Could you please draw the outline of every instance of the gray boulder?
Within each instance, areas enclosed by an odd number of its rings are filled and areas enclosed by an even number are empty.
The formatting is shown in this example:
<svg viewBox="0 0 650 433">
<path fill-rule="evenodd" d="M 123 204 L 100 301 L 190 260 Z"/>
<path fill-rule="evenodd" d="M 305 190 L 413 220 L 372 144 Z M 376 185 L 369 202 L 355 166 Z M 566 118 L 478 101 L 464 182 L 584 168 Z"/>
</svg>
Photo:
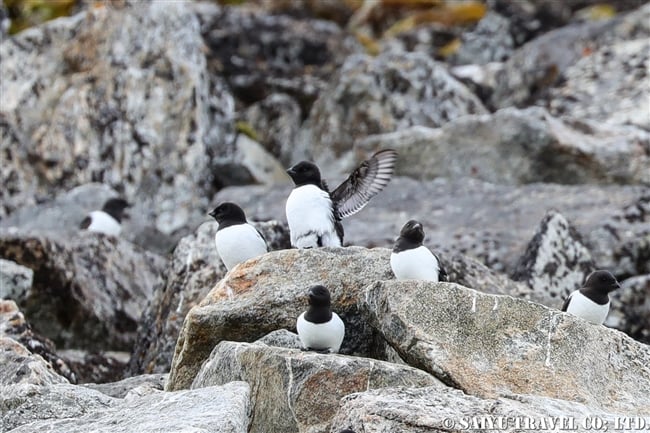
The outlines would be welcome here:
<svg viewBox="0 0 650 433">
<path fill-rule="evenodd" d="M 429 56 L 419 53 L 387 53 L 374 58 L 366 55 L 353 55 L 346 60 L 328 88 L 314 105 L 309 118 L 311 132 L 312 154 L 325 176 L 351 170 L 358 162 L 359 152 L 353 148 L 355 141 L 370 135 L 391 132 L 417 125 L 436 127 L 467 114 L 482 114 L 487 112 L 480 101 L 468 89 L 449 74 L 444 66 L 431 60 Z"/>
<path fill-rule="evenodd" d="M 0 255 L 34 270 L 34 280 L 31 294 L 21 307 L 35 331 L 50 339 L 60 348 L 74 348 L 96 350 L 129 350 L 134 342 L 137 325 L 146 304 L 160 283 L 160 277 L 167 264 L 165 259 L 152 253 L 147 252 L 122 239 L 88 232 L 81 232 L 70 238 L 51 232 L 9 230 L 0 230 Z"/>
<path fill-rule="evenodd" d="M 646 130 L 650 130 L 650 116 L 648 111 L 647 102 L 650 97 L 650 75 L 647 71 L 650 67 L 650 39 L 646 38 L 621 42 L 611 45 L 605 45 L 594 53 L 579 60 L 566 71 L 562 84 L 551 89 L 548 99 L 549 111 L 555 115 L 570 116 L 576 118 L 588 118 L 609 124 L 624 125 L 635 125 Z M 650 19 L 650 8 L 648 8 L 647 19 Z"/>
<path fill-rule="evenodd" d="M 450 63 L 457 65 L 472 64 L 486 64 L 492 62 L 502 62 L 508 59 L 513 53 L 515 49 L 515 41 L 513 37 L 510 20 L 497 13 L 489 10 L 486 14 L 471 31 L 465 32 L 461 35 L 460 40 L 461 44 L 459 48 L 449 59 Z"/>
<path fill-rule="evenodd" d="M 555 118 L 542 108 L 523 109 L 507 108 L 490 115 L 468 116 L 453 120 L 438 129 L 433 129 L 419 126 L 387 134 L 371 136 L 359 141 L 356 147 L 363 151 L 388 147 L 400 152 L 396 167 L 396 174 L 422 179 L 432 179 L 437 177 L 460 178 L 476 178 L 490 182 L 504 184 L 519 184 L 537 182 L 602 184 L 607 183 L 650 183 L 650 133 L 633 127 L 601 125 L 594 122 Z"/>
<path fill-rule="evenodd" d="M 308 155 L 306 146 L 299 147 L 297 143 L 302 123 L 302 114 L 300 106 L 293 98 L 285 94 L 278 93 L 270 95 L 264 99 L 251 105 L 242 115 L 243 119 L 252 130 L 252 132 L 268 151 L 280 160 L 286 168 L 299 161 L 307 159 Z"/>
<path fill-rule="evenodd" d="M 220 433 L 244 433 L 248 431 L 250 404 L 250 387 L 244 382 L 233 382 L 225 385 L 171 393 L 150 390 L 141 395 L 137 388 L 122 399 L 113 398 L 94 390 L 79 386 L 59 385 L 35 389 L 13 388 L 8 395 L 3 394 L 1 404 L 8 409 L 5 413 L 7 425 L 14 428 L 11 432 L 24 433 L 37 431 L 60 432 L 100 432 L 104 433 L 142 431 L 190 431 Z"/>
<path fill-rule="evenodd" d="M 95 390 L 114 398 L 124 398 L 132 391 L 137 388 L 139 388 L 138 392 L 142 392 L 143 388 L 147 388 L 151 390 L 157 390 L 162 391 L 167 377 L 165 374 L 149 374 L 130 377 L 116 382 L 104 383 L 88 383 L 81 385 L 84 387 Z"/>
<path fill-rule="evenodd" d="M 192 307 L 197 305 L 227 272 L 216 251 L 214 237 L 218 226 L 214 221 L 201 224 L 194 234 L 184 237 L 175 248 L 170 265 L 166 272 L 164 284 L 160 290 L 156 290 L 139 323 L 137 336 L 128 369 L 131 374 L 152 373 L 165 373 L 169 371 L 177 339 L 185 317 Z M 271 250 L 290 248 L 289 233 L 286 225 L 274 221 L 258 222 L 250 221 L 264 236 Z"/>
<path fill-rule="evenodd" d="M 600 411 L 580 403 L 530 395 L 505 394 L 494 398 L 487 399 L 465 394 L 459 390 L 424 387 L 422 388 L 391 388 L 374 390 L 348 395 L 342 399 L 340 408 L 332 422 L 332 432 L 338 432 L 342 429 L 347 428 L 357 432 L 372 433 L 397 432 L 404 433 L 421 433 L 463 431 L 500 432 L 514 433 L 528 430 L 533 431 L 572 431 L 578 433 L 587 433 L 594 430 L 590 422 L 603 422 L 613 429 L 617 420 L 632 419 L 629 414 Z"/>
<path fill-rule="evenodd" d="M 193 382 L 192 389 L 227 383 L 236 380 L 247 381 L 251 386 L 251 393 L 254 397 L 252 419 L 249 433 L 276 433 L 299 432 L 326 433 L 330 431 L 330 420 L 339 407 L 339 400 L 348 394 L 378 388 L 396 386 L 413 387 L 430 386 L 445 387 L 429 374 L 417 369 L 365 358 L 339 355 L 328 355 L 271 347 L 261 344 L 236 343 L 223 341 L 216 346 Z"/>
<path fill-rule="evenodd" d="M 51 364 L 39 355 L 32 353 L 23 345 L 17 341 L 0 334 L 0 385 L 3 389 L 20 384 L 39 386 L 61 383 L 68 383 L 67 379 L 57 373 L 53 368 Z"/>
<path fill-rule="evenodd" d="M 545 305 L 557 308 L 561 306 L 564 299 L 573 291 L 581 287 L 587 275 L 596 269 L 595 264 L 588 249 L 583 243 L 582 237 L 566 218 L 559 212 L 551 210 L 543 218 L 536 232 L 519 262 L 513 275 L 514 280 L 524 282 L 536 292 L 544 292 L 552 298 L 553 303 Z"/>
<path fill-rule="evenodd" d="M 254 341 L 270 332 L 281 328 L 295 330 L 296 318 L 307 308 L 307 289 L 315 284 L 323 284 L 329 289 L 332 297 L 332 309 L 339 314 L 346 325 L 346 337 L 341 348 L 341 353 L 356 354 L 379 358 L 385 356 L 383 344 L 359 315 L 357 303 L 362 296 L 364 287 L 372 281 L 390 279 L 392 275 L 389 264 L 389 251 L 382 249 L 367 250 L 359 247 L 345 248 L 323 248 L 308 250 L 288 250 L 272 252 L 237 266 L 218 282 L 201 302 L 190 310 L 185 319 L 177 341 L 167 389 L 174 390 L 188 388 L 198 373 L 202 363 L 208 358 L 214 346 L 221 341 Z"/>
<path fill-rule="evenodd" d="M 12 261 L 8 260 L 0 259 L 0 299 L 9 299 L 20 302 L 29 296 L 33 280 L 33 271 Z"/>
<path fill-rule="evenodd" d="M 644 343 L 650 345 L 650 274 L 646 274 L 626 279 L 620 283 L 622 288 L 610 294 L 611 301 L 609 314 L 605 322 L 605 325 L 622 331 L 639 341 Z"/>
<path fill-rule="evenodd" d="M 270 13 L 252 8 L 222 7 L 202 15 L 202 33 L 208 50 L 207 55 L 209 71 L 215 75 L 223 76 L 237 98 L 246 103 L 261 101 L 274 93 L 285 93 L 294 98 L 300 105 L 303 112 L 308 113 L 314 101 L 324 89 L 330 76 L 348 55 L 363 50 L 354 37 L 332 22 L 314 19 L 297 19 L 286 15 Z"/>
<path fill-rule="evenodd" d="M 367 289 L 364 313 L 368 320 L 410 365 L 425 369 L 448 385 L 480 398 L 494 398 L 503 393 L 527 394 L 580 402 L 598 411 L 626 413 L 630 416 L 647 414 L 650 409 L 650 398 L 645 391 L 650 385 L 650 371 L 645 367 L 650 361 L 650 347 L 635 341 L 619 332 L 534 303 L 509 297 L 482 293 L 454 284 L 439 283 L 383 281 L 374 283 Z"/>
<path fill-rule="evenodd" d="M 228 166 L 234 165 L 246 173 L 248 169 L 234 160 L 233 99 L 218 76 L 209 77 L 199 22 L 193 11 L 179 3 L 169 4 L 130 1 L 124 8 L 93 8 L 72 17 L 55 20 L 22 32 L 0 43 L 1 74 L 0 92 L 3 96 L 0 146 L 8 161 L 0 171 L 0 178 L 3 184 L 0 215 L 4 216 L 21 206 L 33 204 L 57 193 L 92 181 L 105 183 L 136 204 L 132 212 L 140 215 L 159 231 L 170 236 L 207 208 L 207 199 L 216 189 L 215 173 L 226 173 L 223 162 L 229 154 Z"/>
<path fill-rule="evenodd" d="M 29 379 L 29 372 L 33 370 L 37 376 L 43 371 L 42 366 L 48 371 L 52 370 L 71 383 L 77 383 L 78 375 L 72 366 L 62 357 L 58 354 L 52 341 L 34 332 L 14 301 L 0 299 L 0 337 L 14 340 L 19 344 L 13 344 L 9 341 L 4 342 L 8 350 L 5 354 L 7 363 L 0 364 L 3 371 L 5 367 L 10 371 L 17 367 L 16 377 L 25 376 L 29 383 L 41 383 L 40 380 Z M 11 365 L 10 361 L 15 361 L 18 365 Z M 13 373 L 2 372 L 10 377 Z M 48 372 L 46 376 L 50 376 Z"/>
</svg>

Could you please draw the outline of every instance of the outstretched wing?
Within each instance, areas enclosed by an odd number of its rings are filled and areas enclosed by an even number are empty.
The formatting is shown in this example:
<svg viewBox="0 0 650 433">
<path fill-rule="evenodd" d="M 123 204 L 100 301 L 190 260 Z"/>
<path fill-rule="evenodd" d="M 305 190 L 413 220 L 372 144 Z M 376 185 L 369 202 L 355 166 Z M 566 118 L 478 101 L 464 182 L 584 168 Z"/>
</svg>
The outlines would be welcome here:
<svg viewBox="0 0 650 433">
<path fill-rule="evenodd" d="M 336 206 L 339 214 L 341 218 L 347 217 L 356 213 L 362 209 L 369 201 L 372 197 L 381 191 L 389 183 L 393 173 L 395 164 L 397 157 L 397 152 L 391 149 L 387 149 L 378 152 L 369 159 L 361 163 L 346 180 L 333 191 L 330 195 Z"/>
</svg>

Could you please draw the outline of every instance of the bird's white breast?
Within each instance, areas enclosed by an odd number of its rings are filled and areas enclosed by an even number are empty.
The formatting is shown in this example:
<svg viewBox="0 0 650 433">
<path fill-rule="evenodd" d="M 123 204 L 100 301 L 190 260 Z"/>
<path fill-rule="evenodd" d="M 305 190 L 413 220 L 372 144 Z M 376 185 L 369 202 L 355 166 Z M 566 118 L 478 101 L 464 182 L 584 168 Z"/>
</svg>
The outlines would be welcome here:
<svg viewBox="0 0 650 433">
<path fill-rule="evenodd" d="M 88 231 L 102 233 L 107 235 L 118 236 L 121 232 L 121 224 L 109 214 L 100 210 L 96 211 L 90 212 L 91 224 L 86 228 Z"/>
<path fill-rule="evenodd" d="M 246 223 L 244 224 L 233 225 L 217 231 L 215 238 L 216 249 L 219 255 L 228 270 L 240 263 L 263 254 L 267 252 L 267 244 L 254 227 Z"/>
<path fill-rule="evenodd" d="M 578 291 L 574 291 L 570 296 L 570 301 L 567 308 L 567 312 L 596 324 L 602 324 L 606 318 L 609 310 L 610 302 L 603 305 L 599 305 L 588 298 Z"/>
<path fill-rule="evenodd" d="M 439 277 L 439 265 L 438 261 L 432 252 L 424 246 L 421 246 L 416 248 L 402 251 L 398 253 L 391 253 L 390 263 L 397 280 L 416 279 L 414 280 L 438 281 Z"/>
<path fill-rule="evenodd" d="M 303 185 L 292 190 L 286 202 L 286 216 L 290 231 L 291 244 L 296 247 L 301 248 L 317 247 L 316 240 L 319 235 L 322 239 L 323 246 L 340 246 L 340 241 L 335 231 L 331 199 L 328 193 L 313 185 Z"/>
<path fill-rule="evenodd" d="M 330 321 L 318 324 L 311 323 L 304 318 L 305 314 L 304 312 L 297 318 L 297 331 L 303 347 L 319 350 L 329 349 L 333 354 L 338 352 L 344 338 L 345 330 L 344 323 L 336 313 L 332 313 L 332 317 Z"/>
</svg>

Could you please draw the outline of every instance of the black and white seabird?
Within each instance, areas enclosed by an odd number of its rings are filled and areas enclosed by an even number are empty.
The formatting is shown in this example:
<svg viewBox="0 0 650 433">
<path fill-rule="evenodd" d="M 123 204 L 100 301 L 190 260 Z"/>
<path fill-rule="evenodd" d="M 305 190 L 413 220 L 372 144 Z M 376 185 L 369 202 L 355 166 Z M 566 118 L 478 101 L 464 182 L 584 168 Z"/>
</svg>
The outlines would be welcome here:
<svg viewBox="0 0 650 433">
<path fill-rule="evenodd" d="M 583 287 L 573 292 L 568 296 L 563 305 L 561 310 L 582 318 L 593 323 L 602 324 L 605 320 L 609 311 L 610 302 L 609 297 L 609 293 L 620 288 L 620 285 L 616 279 L 609 271 L 603 270 L 598 270 L 589 274 Z"/>
<path fill-rule="evenodd" d="M 298 317 L 296 327 L 301 342 L 304 349 L 323 352 L 338 353 L 345 334 L 345 327 L 343 322 L 337 314 L 331 311 L 331 300 L 329 290 L 321 285 L 315 285 L 309 289 L 309 308 Z"/>
<path fill-rule="evenodd" d="M 122 219 L 128 216 L 124 210 L 131 205 L 127 201 L 121 198 L 111 198 L 105 202 L 101 210 L 92 211 L 84 218 L 80 224 L 81 229 L 113 236 L 118 236 L 121 232 L 121 225 Z"/>
<path fill-rule="evenodd" d="M 446 272 L 436 255 L 423 245 L 423 241 L 425 236 L 422 224 L 415 220 L 409 220 L 402 228 L 393 248 L 390 259 L 391 268 L 397 280 L 405 280 L 410 279 L 432 281 L 447 281 L 448 277 Z"/>
<path fill-rule="evenodd" d="M 219 205 L 209 213 L 219 224 L 215 237 L 215 243 L 218 254 L 228 270 L 231 270 L 237 264 L 258 256 L 265 254 L 269 250 L 267 244 L 261 233 L 254 227 L 247 223 L 244 211 L 236 204 L 229 202 L 224 202 Z"/>
<path fill-rule="evenodd" d="M 361 163 L 343 183 L 330 193 L 325 181 L 321 179 L 320 171 L 315 164 L 305 161 L 299 163 L 286 170 L 296 185 L 286 201 L 286 215 L 290 231 L 291 245 L 298 248 L 308 248 L 325 246 L 338 247 L 342 245 L 344 233 L 341 219 L 353 215 L 362 209 L 372 197 L 381 191 L 390 182 L 398 152 L 389 149 L 377 152 L 369 159 Z"/>
</svg>

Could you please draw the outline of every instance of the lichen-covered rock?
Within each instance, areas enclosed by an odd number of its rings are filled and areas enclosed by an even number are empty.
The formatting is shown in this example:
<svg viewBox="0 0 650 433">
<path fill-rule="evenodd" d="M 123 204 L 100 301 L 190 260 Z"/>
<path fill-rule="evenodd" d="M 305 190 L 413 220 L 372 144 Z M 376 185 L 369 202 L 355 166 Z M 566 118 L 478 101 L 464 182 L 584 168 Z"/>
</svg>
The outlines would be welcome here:
<svg viewBox="0 0 650 433">
<path fill-rule="evenodd" d="M 20 302 L 29 296 L 29 292 L 31 288 L 33 280 L 33 271 L 12 261 L 8 260 L 0 259 L 0 299 L 9 299 Z"/>
<path fill-rule="evenodd" d="M 89 232 L 81 232 L 71 237 L 66 237 L 53 232 L 43 232 L 2 229 L 0 233 L 0 256 L 10 259 L 34 271 L 34 281 L 30 297 L 20 306 L 35 331 L 54 341 L 58 348 L 74 348 L 94 350 L 129 350 L 134 341 L 137 324 L 146 304 L 161 281 L 160 277 L 166 266 L 166 260 L 159 256 L 145 251 L 122 239 Z"/>
<path fill-rule="evenodd" d="M 588 249 L 583 243 L 582 237 L 566 218 L 559 212 L 551 210 L 544 217 L 517 266 L 513 275 L 514 280 L 524 282 L 536 292 L 545 292 L 551 297 L 554 304 L 545 304 L 552 307 L 558 308 L 562 305 L 562 301 L 573 291 L 581 287 L 585 280 L 587 275 L 596 269 L 595 264 Z"/>
<path fill-rule="evenodd" d="M 329 77 L 349 54 L 361 51 L 361 47 L 354 38 L 334 23 L 312 19 L 297 19 L 281 14 L 269 14 L 249 8 L 232 8 L 224 7 L 215 10 L 205 18 L 202 27 L 203 36 L 208 49 L 208 65 L 211 73 L 224 77 L 237 98 L 248 103 L 260 101 L 273 93 L 285 93 L 297 100 L 304 113 L 308 112 L 313 102 L 323 90 Z"/>
<path fill-rule="evenodd" d="M 90 351 L 75 349 L 64 349 L 56 352 L 65 362 L 75 374 L 78 384 L 91 383 L 108 383 L 120 380 L 125 377 L 125 369 L 129 361 L 130 352 L 106 351 L 95 350 Z"/>
<path fill-rule="evenodd" d="M 215 158 L 233 154 L 234 144 L 232 131 L 233 99 L 218 76 L 209 76 L 198 19 L 192 10 L 180 3 L 130 2 L 124 7 L 95 7 L 72 17 L 59 19 L 26 30 L 0 42 L 0 93 L 3 97 L 0 147 L 7 160 L 0 171 L 2 202 L 0 215 L 4 216 L 21 206 L 32 204 L 59 191 L 90 182 L 101 182 L 113 187 L 135 204 L 133 212 L 142 214 L 160 233 L 171 234 L 187 225 L 192 217 L 207 208 L 207 200 L 215 189 L 213 173 L 219 173 L 223 164 Z"/>
<path fill-rule="evenodd" d="M 279 159 L 284 166 L 289 167 L 297 162 L 308 158 L 307 146 L 299 146 L 297 142 L 301 127 L 302 119 L 302 113 L 299 105 L 293 98 L 285 94 L 278 93 L 270 95 L 266 98 L 253 104 L 241 115 L 257 138 L 269 152 Z"/>
<path fill-rule="evenodd" d="M 411 387 L 430 386 L 445 386 L 425 372 L 411 367 L 365 358 L 330 354 L 326 355 L 292 349 L 283 349 L 260 344 L 238 343 L 224 341 L 217 346 L 203 365 L 192 385 L 192 389 L 227 383 L 235 380 L 247 381 L 251 386 L 251 395 L 255 397 L 250 433 L 276 433 L 299 432 L 326 433 L 330 431 L 330 420 L 338 408 L 340 399 L 346 395 L 356 392 L 379 388 L 397 386 Z"/>
<path fill-rule="evenodd" d="M 10 338 L 21 344 L 30 354 L 27 358 L 30 359 L 37 355 L 36 359 L 42 358 L 48 370 L 52 370 L 66 379 L 71 383 L 77 383 L 79 377 L 77 373 L 68 362 L 57 353 L 54 344 L 49 339 L 45 338 L 38 334 L 33 332 L 31 325 L 26 321 L 24 316 L 14 301 L 1 299 L 0 302 L 0 336 Z M 19 357 L 14 359 L 20 364 L 24 363 L 18 358 L 23 355 L 23 350 L 18 346 L 11 345 L 7 342 L 8 346 L 13 347 L 14 352 L 19 353 Z M 17 373 L 18 377 L 26 372 L 32 367 L 21 367 Z M 4 367 L 11 368 L 13 367 L 8 363 L 3 365 Z M 29 365 L 34 365 L 38 366 L 38 362 L 32 363 L 29 360 Z"/>
<path fill-rule="evenodd" d="M 650 371 L 646 366 L 650 361 L 650 347 L 635 341 L 624 334 L 541 305 L 507 296 L 484 294 L 455 284 L 402 281 L 375 282 L 367 289 L 364 313 L 370 322 L 409 364 L 424 369 L 449 385 L 482 398 L 494 398 L 503 393 L 528 394 L 579 402 L 600 411 L 626 413 L 630 416 L 646 414 L 650 411 L 650 397 L 645 391 L 650 385 Z"/>
<path fill-rule="evenodd" d="M 460 39 L 461 44 L 459 48 L 450 58 L 450 62 L 457 65 L 470 64 L 484 64 L 492 62 L 502 62 L 508 59 L 514 51 L 515 47 L 515 42 L 512 35 L 510 21 L 504 17 L 497 13 L 490 11 L 480 20 L 472 31 L 463 33 Z"/>
<path fill-rule="evenodd" d="M 155 391 L 140 395 L 134 392 L 123 399 L 109 397 L 98 391 L 79 386 L 63 385 L 36 388 L 14 387 L 8 390 L 8 394 L 3 393 L 0 402 L 3 409 L 3 419 L 12 432 L 23 433 L 46 431 L 53 433 L 78 433 L 91 431 L 100 433 L 138 431 L 192 431 L 210 433 L 244 433 L 248 432 L 250 405 L 250 387 L 244 382 L 233 382 L 224 385 L 171 393 Z"/>
<path fill-rule="evenodd" d="M 491 399 L 486 399 L 466 394 L 458 390 L 424 387 L 422 388 L 389 388 L 368 391 L 349 395 L 342 399 L 340 408 L 332 422 L 332 432 L 338 432 L 345 427 L 357 432 L 372 433 L 397 432 L 404 433 L 441 433 L 461 431 L 507 432 L 514 433 L 525 430 L 540 431 L 566 430 L 578 433 L 587 433 L 594 430 L 590 423 L 597 419 L 613 428 L 616 421 L 631 417 L 623 412 L 615 413 L 600 411 L 580 403 L 530 395 L 507 394 Z"/>
<path fill-rule="evenodd" d="M 301 349 L 302 347 L 298 334 L 289 331 L 285 329 L 279 329 L 274 331 L 273 331 L 257 340 L 256 339 L 256 343 L 260 343 L 269 346 L 285 348 L 290 349 Z"/>
<path fill-rule="evenodd" d="M 366 55 L 350 56 L 310 112 L 312 152 L 322 172 L 326 175 L 350 170 L 359 162 L 353 148 L 354 142 L 369 135 L 391 132 L 417 125 L 436 127 L 467 114 L 482 114 L 487 112 L 480 101 L 468 89 L 449 74 L 443 65 L 420 53 L 386 53 L 374 58 Z"/>
<path fill-rule="evenodd" d="M 98 383 L 88 383 L 81 385 L 87 388 L 102 392 L 104 394 L 116 398 L 124 398 L 133 390 L 137 388 L 141 390 L 144 388 L 149 388 L 152 390 L 163 390 L 167 375 L 165 374 L 151 374 L 147 375 L 140 375 L 131 377 L 115 382 L 96 384 Z"/>
<path fill-rule="evenodd" d="M 650 39 L 646 38 L 604 46 L 594 53 L 579 60 L 566 71 L 565 78 L 560 86 L 551 89 L 549 97 L 549 111 L 555 115 L 570 116 L 576 118 L 587 118 L 610 124 L 635 125 L 646 130 L 650 130 L 650 115 L 647 102 L 650 97 Z"/>
<path fill-rule="evenodd" d="M 20 384 L 42 386 L 57 383 L 68 383 L 67 379 L 56 372 L 50 363 L 40 356 L 31 352 L 23 345 L 12 338 L 0 334 L 0 385 L 3 389 Z"/>
<path fill-rule="evenodd" d="M 573 184 L 582 183 L 650 183 L 650 133 L 634 127 L 598 124 L 594 122 L 555 118 L 542 108 L 534 107 L 525 109 L 506 108 L 490 115 L 468 116 L 451 121 L 440 128 L 415 127 L 391 133 L 371 136 L 358 142 L 356 148 L 365 151 L 386 147 L 396 149 L 399 154 L 395 170 L 397 174 L 422 179 L 432 179 L 438 177 L 465 178 L 472 177 L 495 183 L 519 184 L 534 182 L 547 182 Z"/>
<path fill-rule="evenodd" d="M 621 289 L 611 293 L 610 296 L 611 302 L 609 314 L 605 322 L 605 325 L 622 331 L 639 341 L 644 343 L 650 345 L 650 274 L 646 274 L 626 279 L 621 282 Z"/>
<path fill-rule="evenodd" d="M 170 265 L 166 272 L 165 282 L 161 290 L 156 290 L 139 323 L 138 332 L 128 369 L 131 374 L 152 373 L 165 373 L 169 371 L 177 339 L 184 319 L 190 309 L 199 303 L 226 273 L 226 269 L 217 253 L 214 240 L 218 225 L 212 221 L 200 225 L 194 234 L 184 237 L 175 248 Z M 290 248 L 289 232 L 286 224 L 275 221 L 256 222 L 251 220 L 252 224 L 264 235 L 270 250 Z"/>
<path fill-rule="evenodd" d="M 313 285 L 322 284 L 328 288 L 332 297 L 332 308 L 342 319 L 346 326 L 346 335 L 340 352 L 381 358 L 386 355 L 383 351 L 385 345 L 379 340 L 359 314 L 357 305 L 363 294 L 364 287 L 373 281 L 393 278 L 389 263 L 390 252 L 385 249 L 366 249 L 357 247 L 275 251 L 248 261 L 233 268 L 208 294 L 200 303 L 191 309 L 185 318 L 176 346 L 167 389 L 174 390 L 188 388 L 215 345 L 224 340 L 233 341 L 254 341 L 270 332 L 281 328 L 295 330 L 296 319 L 307 307 L 307 289 Z"/>
</svg>

